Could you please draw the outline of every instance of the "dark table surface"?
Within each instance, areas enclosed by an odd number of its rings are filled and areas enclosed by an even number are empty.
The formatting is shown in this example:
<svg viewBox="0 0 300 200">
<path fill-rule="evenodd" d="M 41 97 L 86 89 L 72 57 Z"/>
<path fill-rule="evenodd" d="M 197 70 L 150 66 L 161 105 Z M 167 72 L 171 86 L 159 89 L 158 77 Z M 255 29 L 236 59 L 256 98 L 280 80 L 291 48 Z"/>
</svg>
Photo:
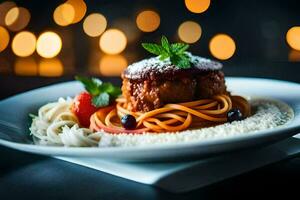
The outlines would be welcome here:
<svg viewBox="0 0 300 200">
<path fill-rule="evenodd" d="M 35 155 L 9 149 L 4 147 L 0 147 L 0 199 L 91 199 L 195 199 L 206 198 L 204 199 L 236 198 L 240 199 L 249 198 L 256 199 L 262 196 L 271 197 L 277 197 L 281 196 L 287 199 L 298 195 L 300 175 L 300 158 L 298 157 L 282 161 L 218 183 L 188 193 L 180 194 L 172 194 L 150 186 L 140 184 L 90 169 L 48 157 Z M 267 63 L 260 65 L 254 65 L 253 67 L 231 66 L 225 69 L 226 75 L 238 76 L 241 74 L 254 77 L 263 77 L 287 80 L 300 83 L 300 78 L 299 73 L 300 69 L 297 63 L 278 63 Z M 6 76 L 0 76 L 0 83 L 1 90 L 0 95 L 0 99 L 3 99 L 14 94 L 42 86 L 64 81 L 71 80 L 71 76 L 56 78 L 26 77 Z M 115 82 L 120 83 L 120 79 L 110 79 Z M 272 65 L 272 71 L 269 69 Z"/>
</svg>

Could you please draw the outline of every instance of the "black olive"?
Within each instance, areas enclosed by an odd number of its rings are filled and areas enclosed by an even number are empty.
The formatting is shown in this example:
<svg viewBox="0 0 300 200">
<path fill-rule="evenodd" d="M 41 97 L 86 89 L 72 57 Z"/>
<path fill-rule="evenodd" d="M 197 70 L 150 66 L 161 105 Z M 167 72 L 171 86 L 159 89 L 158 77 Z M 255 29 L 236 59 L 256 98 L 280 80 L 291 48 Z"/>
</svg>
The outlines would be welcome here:
<svg viewBox="0 0 300 200">
<path fill-rule="evenodd" d="M 130 129 L 128 130 L 132 129 L 135 129 L 136 127 L 136 120 L 134 116 L 130 115 L 125 115 L 121 118 L 121 122 L 122 126 L 126 129 Z"/>
<path fill-rule="evenodd" d="M 228 122 L 239 121 L 244 119 L 243 115 L 240 110 L 236 108 L 233 108 L 227 112 L 227 120 Z"/>
</svg>

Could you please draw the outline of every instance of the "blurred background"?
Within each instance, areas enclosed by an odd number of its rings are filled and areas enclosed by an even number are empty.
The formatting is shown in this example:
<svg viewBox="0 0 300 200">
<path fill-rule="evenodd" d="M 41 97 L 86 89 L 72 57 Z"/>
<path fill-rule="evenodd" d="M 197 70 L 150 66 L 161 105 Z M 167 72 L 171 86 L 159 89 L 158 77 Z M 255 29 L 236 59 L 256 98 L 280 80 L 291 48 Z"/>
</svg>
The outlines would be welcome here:
<svg viewBox="0 0 300 200">
<path fill-rule="evenodd" d="M 272 78 L 300 82 L 300 14 L 299 10 L 300 2 L 296 0 L 266 0 L 262 1 L 254 0 L 250 1 L 228 0 L 175 0 L 171 1 L 163 0 L 62 0 L 23 0 L 5 1 L 1 0 L 0 5 L 0 84 L 1 90 L 0 99 L 20 92 L 41 86 L 73 79 L 74 75 L 79 74 L 99 77 L 120 83 L 120 79 L 111 77 L 118 77 L 124 68 L 131 63 L 150 56 L 141 46 L 141 42 L 159 42 L 161 35 L 165 35 L 173 42 L 183 42 L 191 44 L 190 51 L 198 55 L 221 61 L 224 65 L 224 70 L 227 76 L 243 76 Z"/>
</svg>

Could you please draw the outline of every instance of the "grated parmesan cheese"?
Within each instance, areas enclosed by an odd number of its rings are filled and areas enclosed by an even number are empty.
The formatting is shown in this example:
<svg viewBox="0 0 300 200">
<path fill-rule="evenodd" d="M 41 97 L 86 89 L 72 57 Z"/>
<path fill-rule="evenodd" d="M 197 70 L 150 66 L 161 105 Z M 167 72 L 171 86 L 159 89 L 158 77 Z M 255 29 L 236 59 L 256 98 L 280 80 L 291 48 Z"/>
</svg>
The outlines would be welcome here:
<svg viewBox="0 0 300 200">
<path fill-rule="evenodd" d="M 176 66 L 172 65 L 169 58 L 166 59 L 162 61 L 159 58 L 159 56 L 155 57 L 153 57 L 136 62 L 128 66 L 125 72 L 127 76 L 128 76 L 132 79 L 137 79 L 141 77 L 141 75 L 153 72 L 154 71 L 159 74 L 162 74 L 168 71 L 177 71 L 182 70 L 182 69 Z M 192 55 L 190 52 L 186 53 L 190 58 L 192 65 L 196 68 L 203 70 L 219 70 L 222 68 L 222 64 L 218 62 L 213 61 L 209 59 L 198 56 Z"/>
<path fill-rule="evenodd" d="M 273 101 L 267 100 L 252 100 L 250 102 L 252 106 L 255 113 L 251 116 L 241 121 L 236 121 L 231 123 L 227 123 L 220 125 L 212 127 L 199 129 L 195 130 L 188 130 L 175 133 L 161 133 L 159 134 L 155 133 L 133 134 L 111 134 L 103 132 L 100 132 L 100 136 L 99 147 L 120 146 L 129 147 L 134 146 L 138 146 L 166 144 L 201 141 L 211 139 L 218 139 L 228 137 L 232 137 L 240 135 L 251 134 L 255 134 L 259 131 L 267 129 L 271 129 L 285 124 L 293 118 L 293 111 L 285 104 Z"/>
</svg>

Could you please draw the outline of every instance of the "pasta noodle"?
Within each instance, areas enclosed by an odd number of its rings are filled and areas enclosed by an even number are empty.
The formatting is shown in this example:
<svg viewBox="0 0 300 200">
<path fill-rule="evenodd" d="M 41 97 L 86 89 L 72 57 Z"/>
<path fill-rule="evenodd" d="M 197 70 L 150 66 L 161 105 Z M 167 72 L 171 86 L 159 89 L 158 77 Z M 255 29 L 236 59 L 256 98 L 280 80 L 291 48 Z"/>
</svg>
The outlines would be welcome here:
<svg viewBox="0 0 300 200">
<path fill-rule="evenodd" d="M 102 132 L 119 133 L 170 132 L 174 132 L 194 128 L 200 128 L 227 122 L 226 113 L 232 108 L 239 108 L 245 117 L 250 115 L 250 106 L 246 100 L 239 96 L 218 95 L 209 99 L 205 99 L 189 102 L 174 104 L 168 104 L 158 109 L 147 112 L 133 112 L 126 109 L 126 100 L 122 97 L 116 98 L 116 103 L 110 106 L 102 108 L 92 115 L 90 119 L 91 124 L 89 129 L 80 127 L 77 117 L 71 110 L 73 100 L 70 98 L 65 99 L 61 98 L 56 102 L 47 104 L 41 107 L 38 112 L 38 116 L 34 116 L 30 129 L 33 139 L 36 144 L 49 145 L 82 147 L 87 146 L 98 146 Z M 136 118 L 137 126 L 135 130 L 127 130 L 121 127 L 120 118 L 127 114 L 133 115 Z"/>
<path fill-rule="evenodd" d="M 34 142 L 39 144 L 48 145 L 53 145 L 76 146 L 97 146 L 100 139 L 99 133 L 94 133 L 90 129 L 84 128 L 79 128 L 77 118 L 70 110 L 72 102 L 72 99 L 65 99 L 61 98 L 56 102 L 47 104 L 41 107 L 38 112 L 38 116 L 34 117 L 30 130 L 33 137 Z"/>
<path fill-rule="evenodd" d="M 196 128 L 209 126 L 227 122 L 227 113 L 231 108 L 235 107 L 240 109 L 245 117 L 250 115 L 250 106 L 245 98 L 238 96 L 218 95 L 209 99 L 205 99 L 189 102 L 174 104 L 168 104 L 163 107 L 145 113 L 139 112 L 132 112 L 126 109 L 126 100 L 121 97 L 116 100 L 117 104 L 109 109 L 101 109 L 92 115 L 90 128 L 95 131 L 98 131 L 102 129 L 109 132 L 112 130 L 118 130 L 114 133 L 125 131 L 121 127 L 119 118 L 127 114 L 133 115 L 136 119 L 137 123 L 137 130 L 133 130 L 132 133 L 149 131 L 152 132 L 166 132 L 164 131 L 172 132 L 184 130 L 188 128 Z"/>
</svg>

